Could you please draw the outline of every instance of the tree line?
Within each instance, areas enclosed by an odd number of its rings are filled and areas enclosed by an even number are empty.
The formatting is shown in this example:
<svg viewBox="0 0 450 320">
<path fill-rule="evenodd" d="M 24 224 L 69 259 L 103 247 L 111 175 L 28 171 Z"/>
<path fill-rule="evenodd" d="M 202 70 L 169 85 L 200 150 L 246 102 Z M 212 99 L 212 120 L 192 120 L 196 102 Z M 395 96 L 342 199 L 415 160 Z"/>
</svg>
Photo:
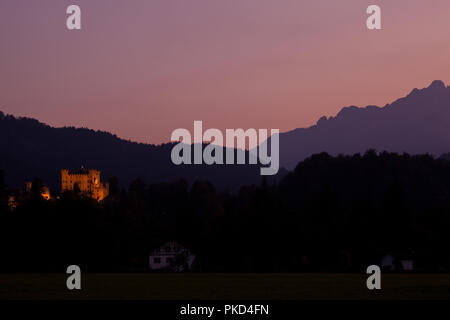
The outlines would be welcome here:
<svg viewBox="0 0 450 320">
<path fill-rule="evenodd" d="M 148 258 L 151 251 L 169 240 L 174 240 L 188 248 L 196 257 L 195 270 L 205 272 L 256 272 L 361 271 L 371 264 L 379 264 L 383 255 L 393 251 L 412 250 L 418 271 L 445 270 L 450 268 L 450 255 L 447 248 L 450 237 L 450 162 L 427 155 L 414 155 L 369 151 L 363 154 L 333 156 L 323 153 L 314 155 L 301 162 L 278 183 L 264 181 L 258 185 L 243 186 L 236 192 L 218 192 L 212 182 L 201 180 L 190 184 L 182 178 L 171 183 L 147 184 L 138 178 L 126 188 L 121 188 L 116 178 L 110 178 L 110 195 L 102 204 L 74 192 L 64 193 L 52 201 L 42 200 L 37 179 L 30 195 L 13 210 L 8 210 L 8 190 L 0 173 L 0 248 L 2 255 L 1 272 L 63 272 L 68 265 L 76 264 L 88 272 L 123 272 L 148 270 Z"/>
</svg>

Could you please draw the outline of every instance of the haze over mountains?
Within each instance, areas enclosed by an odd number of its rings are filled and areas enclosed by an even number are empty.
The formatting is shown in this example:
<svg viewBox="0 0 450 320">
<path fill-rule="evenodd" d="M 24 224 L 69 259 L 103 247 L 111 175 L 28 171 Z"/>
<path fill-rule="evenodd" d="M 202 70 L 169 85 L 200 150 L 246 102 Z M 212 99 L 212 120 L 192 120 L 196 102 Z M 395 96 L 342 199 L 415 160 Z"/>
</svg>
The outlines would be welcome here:
<svg viewBox="0 0 450 320">
<path fill-rule="evenodd" d="M 369 149 L 375 149 L 381 151 L 416 154 L 429 153 L 437 156 L 450 151 L 450 89 L 441 81 L 433 81 L 429 87 L 422 89 L 413 89 L 409 95 L 383 107 L 371 106 L 360 108 L 353 106 L 343 108 L 335 117 L 322 117 L 315 125 L 308 128 L 302 128 L 280 134 L 280 164 L 288 169 L 293 169 L 297 163 L 312 154 L 326 151 L 332 155 L 362 153 Z"/>
<path fill-rule="evenodd" d="M 22 187 L 25 181 L 40 177 L 50 186 L 56 189 L 59 185 L 59 170 L 63 168 L 76 169 L 83 165 L 88 168 L 101 169 L 104 180 L 115 175 L 124 187 L 137 178 L 141 178 L 147 183 L 172 181 L 182 177 L 191 182 L 197 179 L 212 181 L 217 188 L 223 190 L 235 190 L 241 185 L 262 183 L 259 166 L 251 165 L 188 165 L 176 166 L 171 163 L 170 154 L 173 144 L 149 145 L 127 141 L 105 132 L 68 127 L 64 128 L 53 128 L 33 119 L 6 116 L 0 111 L 0 169 L 5 170 L 7 182 L 11 187 Z M 414 89 L 409 95 L 383 107 L 371 106 L 360 108 L 353 106 L 344 108 L 334 117 L 323 117 L 313 126 L 280 134 L 280 162 L 282 167 L 292 169 L 302 160 L 315 153 L 327 152 L 333 155 L 362 153 L 369 149 L 414 154 L 430 153 L 437 156 L 450 151 L 450 87 L 446 87 L 442 81 L 434 81 L 429 87 L 420 90 Z M 270 181 L 279 181 L 286 172 L 281 168 L 277 177 L 265 177 Z"/>
</svg>

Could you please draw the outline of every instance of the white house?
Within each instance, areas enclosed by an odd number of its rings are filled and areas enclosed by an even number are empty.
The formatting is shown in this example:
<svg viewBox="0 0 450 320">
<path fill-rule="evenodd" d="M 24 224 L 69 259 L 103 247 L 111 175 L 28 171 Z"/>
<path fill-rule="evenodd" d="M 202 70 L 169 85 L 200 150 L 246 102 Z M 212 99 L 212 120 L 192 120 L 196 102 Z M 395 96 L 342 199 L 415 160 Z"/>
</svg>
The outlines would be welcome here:
<svg viewBox="0 0 450 320">
<path fill-rule="evenodd" d="M 400 251 L 393 254 L 389 253 L 384 256 L 381 261 L 381 269 L 389 271 L 414 271 L 414 250 L 410 249 L 406 251 Z"/>
<path fill-rule="evenodd" d="M 167 270 L 174 271 L 178 272 L 186 270 L 191 270 L 193 263 L 196 257 L 190 253 L 190 251 L 176 242 L 170 241 L 160 247 L 152 252 L 149 257 L 149 266 L 151 270 Z"/>
</svg>

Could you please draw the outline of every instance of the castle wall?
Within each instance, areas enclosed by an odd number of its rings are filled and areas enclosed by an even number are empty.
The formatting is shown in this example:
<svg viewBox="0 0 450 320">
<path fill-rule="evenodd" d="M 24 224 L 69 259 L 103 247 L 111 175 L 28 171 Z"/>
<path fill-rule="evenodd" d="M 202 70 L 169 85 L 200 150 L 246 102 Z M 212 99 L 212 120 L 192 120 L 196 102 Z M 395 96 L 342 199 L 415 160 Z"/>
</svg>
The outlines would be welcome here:
<svg viewBox="0 0 450 320">
<path fill-rule="evenodd" d="M 108 196 L 109 192 L 108 188 L 104 186 L 101 182 L 100 177 L 100 171 L 92 169 L 85 173 L 70 173 L 66 168 L 61 171 L 61 188 L 62 192 L 69 191 L 74 191 L 76 185 L 78 185 L 80 192 L 84 193 L 95 199 L 98 201 L 104 200 L 103 199 Z"/>
</svg>

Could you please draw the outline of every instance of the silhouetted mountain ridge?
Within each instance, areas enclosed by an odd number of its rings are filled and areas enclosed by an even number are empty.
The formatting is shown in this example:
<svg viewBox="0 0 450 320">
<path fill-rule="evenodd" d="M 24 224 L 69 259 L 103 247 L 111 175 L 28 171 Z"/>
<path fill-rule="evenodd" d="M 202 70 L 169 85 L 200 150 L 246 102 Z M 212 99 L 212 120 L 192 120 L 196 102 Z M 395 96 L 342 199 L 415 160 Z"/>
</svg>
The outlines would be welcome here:
<svg viewBox="0 0 450 320">
<path fill-rule="evenodd" d="M 105 177 L 117 176 L 122 184 L 126 185 L 136 178 L 142 178 L 148 183 L 170 181 L 183 177 L 190 182 L 197 179 L 211 181 L 220 189 L 236 189 L 242 185 L 262 182 L 258 166 L 243 165 L 225 166 L 208 166 L 204 165 L 176 166 L 171 163 L 170 154 L 173 144 L 150 145 L 128 141 L 106 132 L 71 127 L 53 128 L 34 119 L 6 116 L 0 112 L 0 146 L 2 153 L 0 160 L 0 168 L 5 169 L 8 183 L 14 186 L 22 186 L 23 182 L 38 176 L 54 187 L 59 186 L 59 169 L 64 168 L 75 169 L 81 166 L 101 169 Z M 314 154 L 326 152 L 332 155 L 363 153 L 370 149 L 399 153 L 440 155 L 450 151 L 450 88 L 441 81 L 435 80 L 426 88 L 412 90 L 408 95 L 382 107 L 371 105 L 364 107 L 349 106 L 344 108 L 334 117 L 321 117 L 316 124 L 308 128 L 301 128 L 280 134 L 280 167 L 292 169 L 302 160 Z M 278 177 L 265 177 L 270 180 L 279 180 L 285 173 L 281 168 Z"/>
<path fill-rule="evenodd" d="M 333 155 L 362 153 L 369 149 L 375 149 L 381 151 L 416 154 L 429 153 L 437 156 L 450 150 L 450 89 L 442 81 L 436 80 L 429 87 L 422 89 L 413 89 L 408 95 L 382 107 L 371 105 L 362 108 L 354 106 L 345 107 L 334 117 L 321 117 L 316 124 L 308 128 L 301 128 L 280 134 L 280 165 L 291 170 L 300 161 L 313 154 L 327 152 Z"/>
</svg>

